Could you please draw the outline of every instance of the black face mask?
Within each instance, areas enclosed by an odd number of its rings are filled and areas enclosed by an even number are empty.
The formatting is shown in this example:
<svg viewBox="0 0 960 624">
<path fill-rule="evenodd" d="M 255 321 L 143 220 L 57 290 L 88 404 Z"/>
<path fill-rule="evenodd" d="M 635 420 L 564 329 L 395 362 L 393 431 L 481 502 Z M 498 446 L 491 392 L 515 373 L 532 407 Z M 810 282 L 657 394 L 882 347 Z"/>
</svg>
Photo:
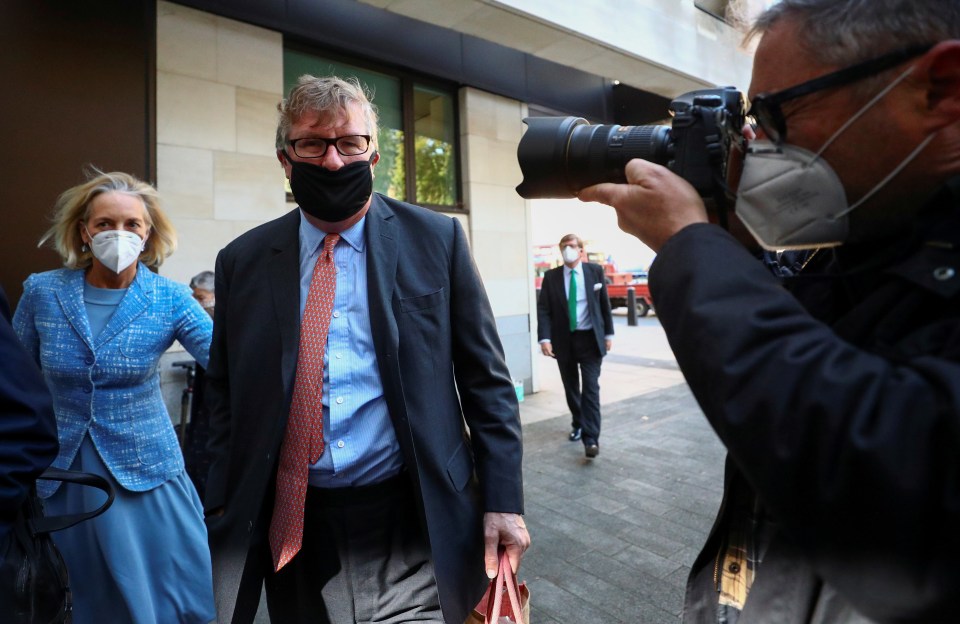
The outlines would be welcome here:
<svg viewBox="0 0 960 624">
<path fill-rule="evenodd" d="M 346 220 L 358 213 L 364 206 L 372 194 L 373 186 L 373 177 L 370 164 L 375 154 L 369 159 L 348 164 L 336 171 L 327 170 L 318 165 L 293 160 L 284 152 L 285 157 L 292 167 L 290 182 L 293 195 L 299 206 L 309 215 L 323 221 L 333 223 Z"/>
</svg>

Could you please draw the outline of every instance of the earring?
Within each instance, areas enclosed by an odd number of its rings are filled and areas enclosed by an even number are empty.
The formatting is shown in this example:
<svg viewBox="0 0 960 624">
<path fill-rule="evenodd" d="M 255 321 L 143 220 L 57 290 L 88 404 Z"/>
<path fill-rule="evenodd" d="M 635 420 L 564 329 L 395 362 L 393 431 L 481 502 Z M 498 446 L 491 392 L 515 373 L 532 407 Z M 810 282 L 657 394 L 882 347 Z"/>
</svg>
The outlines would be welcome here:
<svg viewBox="0 0 960 624">
<path fill-rule="evenodd" d="M 86 243 L 84 243 L 81 248 L 82 253 L 83 252 L 87 252 L 88 251 L 88 247 Z"/>
</svg>

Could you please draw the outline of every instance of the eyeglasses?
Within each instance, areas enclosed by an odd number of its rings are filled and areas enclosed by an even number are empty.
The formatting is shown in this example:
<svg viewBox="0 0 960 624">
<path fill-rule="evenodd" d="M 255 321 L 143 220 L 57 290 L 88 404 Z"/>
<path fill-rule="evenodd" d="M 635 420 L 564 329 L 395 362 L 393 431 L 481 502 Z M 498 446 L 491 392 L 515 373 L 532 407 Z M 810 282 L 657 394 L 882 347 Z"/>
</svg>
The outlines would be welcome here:
<svg viewBox="0 0 960 624">
<path fill-rule="evenodd" d="M 367 135 L 348 135 L 331 139 L 315 138 L 301 138 L 288 141 L 296 155 L 302 158 L 319 158 L 324 156 L 328 148 L 332 144 L 340 155 L 347 156 L 353 156 L 366 153 L 369 149 L 371 136 Z"/>
<path fill-rule="evenodd" d="M 782 103 L 825 89 L 847 85 L 875 75 L 883 71 L 930 50 L 934 44 L 925 44 L 904 48 L 836 71 L 771 94 L 759 94 L 754 97 L 747 115 L 753 117 L 766 136 L 775 143 L 783 143 L 786 139 L 786 122 L 781 109 Z"/>
</svg>

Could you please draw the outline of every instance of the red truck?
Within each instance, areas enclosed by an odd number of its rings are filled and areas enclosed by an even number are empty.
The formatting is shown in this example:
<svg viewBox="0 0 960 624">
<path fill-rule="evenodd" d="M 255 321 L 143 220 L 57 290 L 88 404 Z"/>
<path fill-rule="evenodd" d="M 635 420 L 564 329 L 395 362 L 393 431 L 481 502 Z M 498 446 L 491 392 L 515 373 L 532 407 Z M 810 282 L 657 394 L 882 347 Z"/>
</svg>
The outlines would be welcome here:
<svg viewBox="0 0 960 624">
<path fill-rule="evenodd" d="M 637 316 L 642 317 L 647 316 L 653 306 L 648 285 L 645 279 L 636 279 L 632 273 L 622 273 L 616 272 L 612 264 L 603 263 L 607 285 L 607 291 L 612 308 L 627 307 L 628 288 L 633 288 L 635 292 Z"/>
</svg>

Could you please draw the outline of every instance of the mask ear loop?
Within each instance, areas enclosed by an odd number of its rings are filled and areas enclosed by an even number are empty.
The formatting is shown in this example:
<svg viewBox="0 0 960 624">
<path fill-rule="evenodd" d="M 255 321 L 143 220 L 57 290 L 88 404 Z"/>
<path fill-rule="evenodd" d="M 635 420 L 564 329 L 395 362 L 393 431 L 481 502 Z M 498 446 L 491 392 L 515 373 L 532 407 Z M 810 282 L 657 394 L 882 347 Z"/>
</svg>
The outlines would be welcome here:
<svg viewBox="0 0 960 624">
<path fill-rule="evenodd" d="M 822 154 L 845 130 L 862 116 L 882 98 L 911 74 L 915 67 L 912 65 L 872 98 L 855 114 L 842 125 L 823 145 L 815 154 L 808 164 L 812 164 L 816 160 L 820 158 Z M 832 216 L 834 220 L 843 217 L 861 205 L 881 189 L 917 156 L 930 142 L 937 133 L 932 133 L 921 142 L 903 161 L 861 198 L 845 209 Z"/>
<path fill-rule="evenodd" d="M 882 188 L 905 167 L 912 162 L 915 158 L 930 142 L 938 134 L 934 132 L 924 139 L 906 158 L 883 179 L 868 192 L 851 206 L 836 215 L 837 218 L 844 216 L 859 206 L 871 197 Z"/>
<path fill-rule="evenodd" d="M 850 126 L 862 116 L 881 99 L 901 82 L 906 79 L 913 70 L 914 66 L 908 68 L 886 87 L 879 92 L 870 100 L 832 135 L 815 154 L 815 159 L 820 157 L 825 150 Z"/>
</svg>

